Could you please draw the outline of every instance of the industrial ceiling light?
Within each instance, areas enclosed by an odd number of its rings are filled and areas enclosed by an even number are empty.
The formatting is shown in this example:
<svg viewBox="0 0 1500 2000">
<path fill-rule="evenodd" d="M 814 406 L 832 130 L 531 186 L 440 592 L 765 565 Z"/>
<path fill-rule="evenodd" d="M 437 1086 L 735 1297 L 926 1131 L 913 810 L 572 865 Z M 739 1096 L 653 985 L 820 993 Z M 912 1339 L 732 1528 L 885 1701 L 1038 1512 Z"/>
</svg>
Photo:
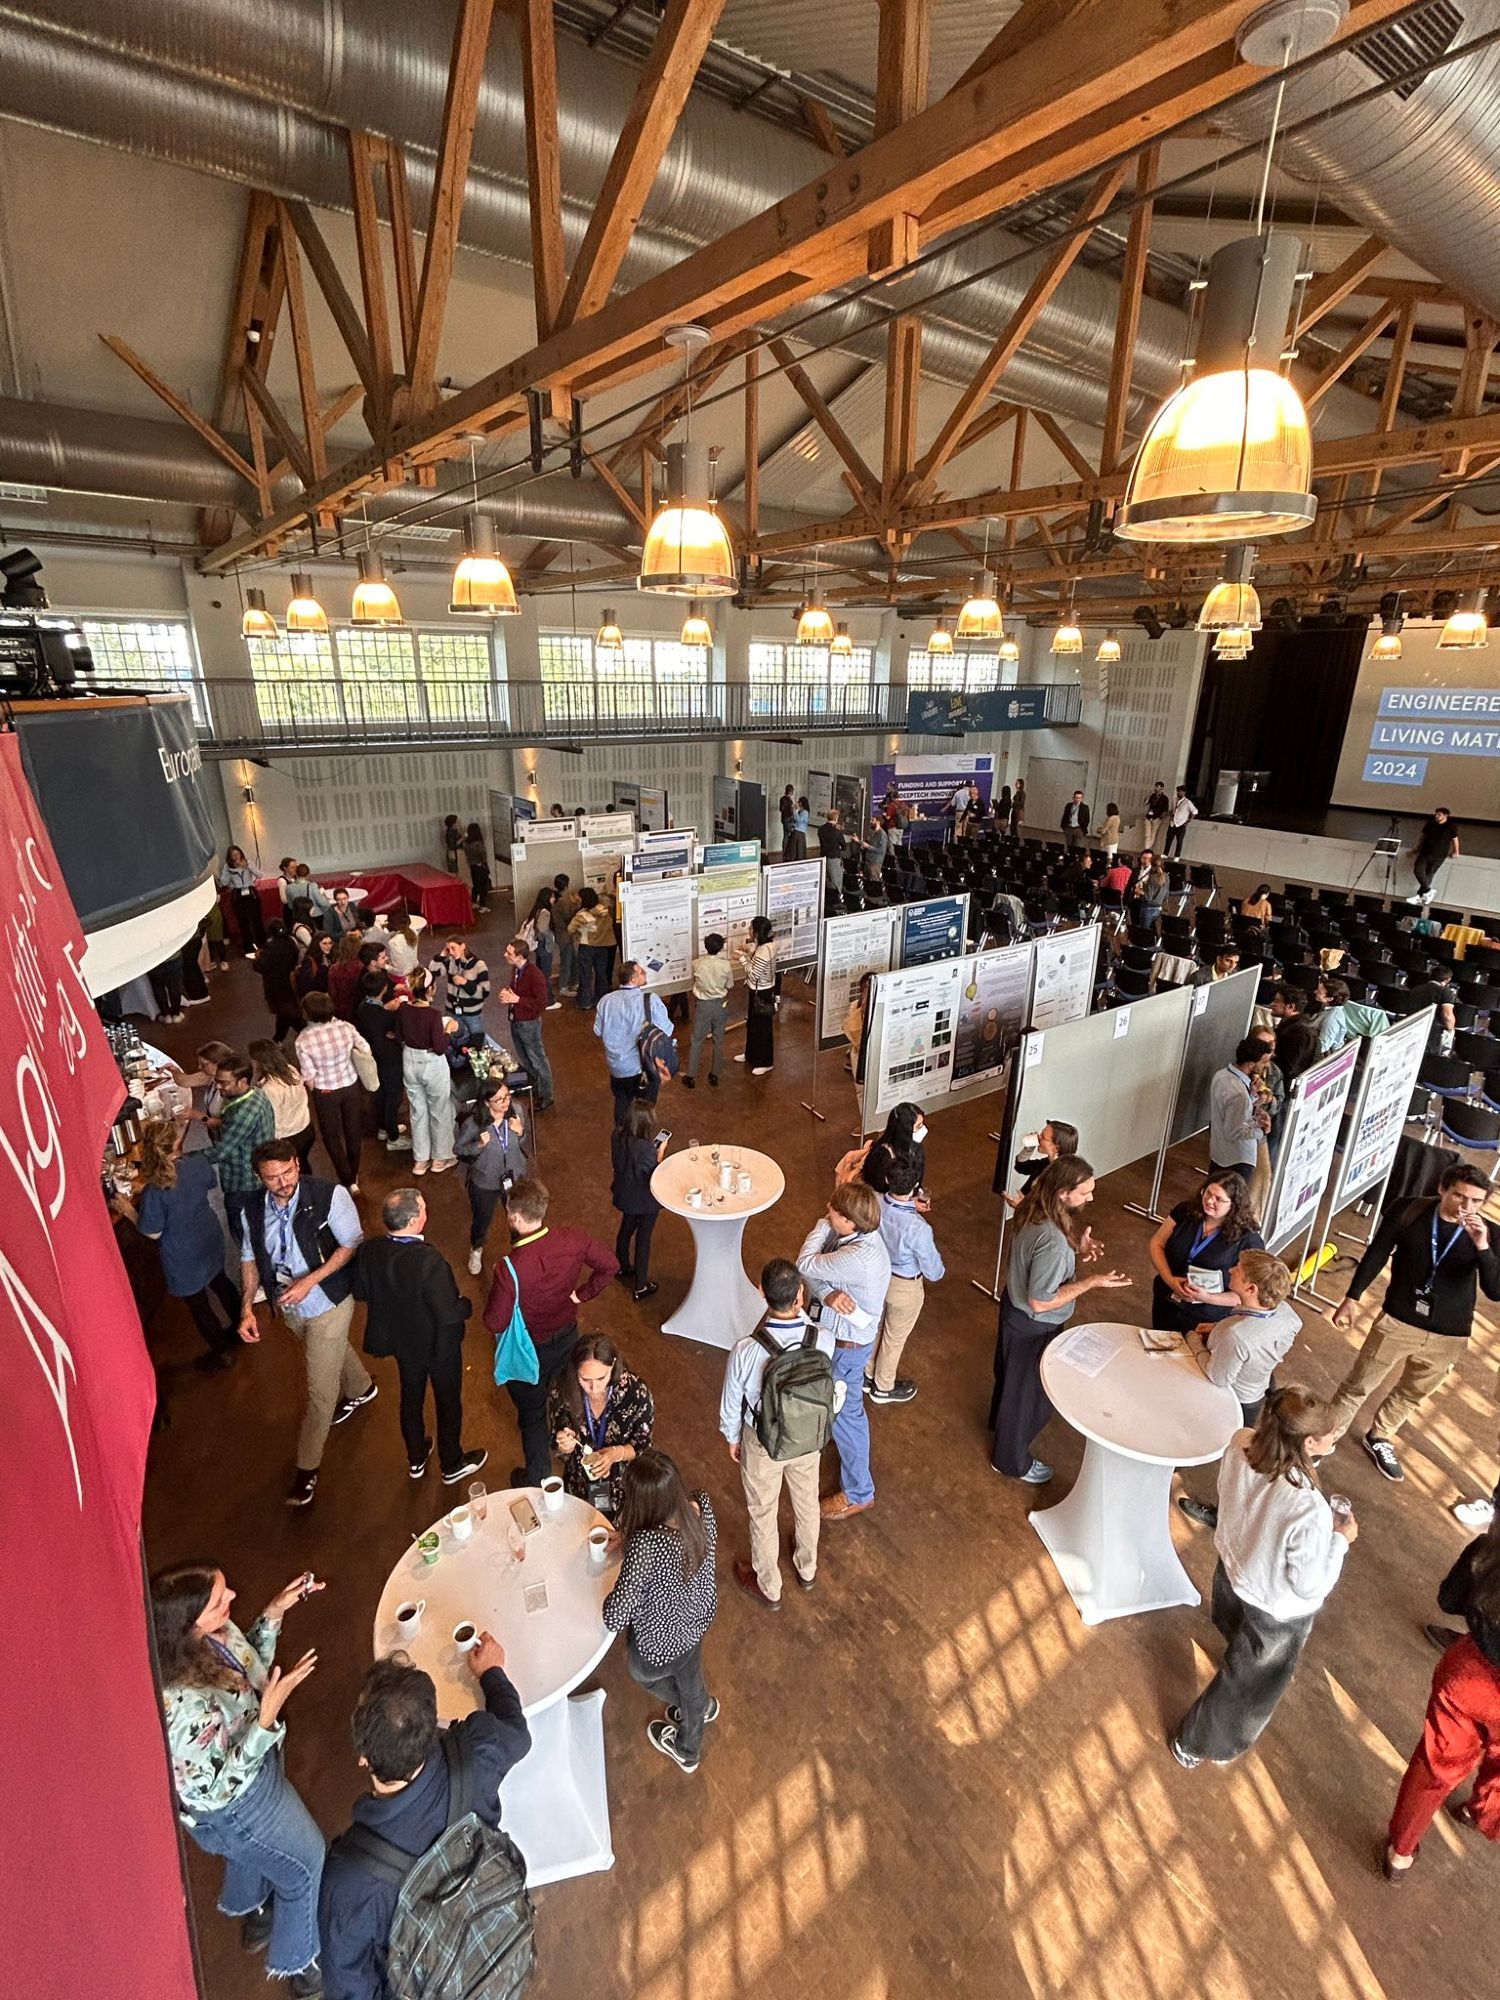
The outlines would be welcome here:
<svg viewBox="0 0 1500 2000">
<path fill-rule="evenodd" d="M 1253 636 L 1248 627 L 1238 626 L 1222 627 L 1216 634 L 1214 646 L 1214 657 L 1227 660 L 1242 660 L 1247 657 L 1253 642 Z"/>
<path fill-rule="evenodd" d="M 1073 605 L 1073 595 L 1074 585 L 1070 585 L 1068 606 L 1065 611 L 1059 611 L 1058 623 L 1051 642 L 1050 651 L 1055 656 L 1075 657 L 1081 656 L 1083 649 L 1082 632 L 1076 621 Z"/>
<path fill-rule="evenodd" d="M 457 565 L 453 576 L 449 609 L 452 614 L 488 616 L 517 615 L 519 608 L 512 578 L 496 547 L 494 524 L 489 517 L 475 510 L 465 518 L 465 553 Z"/>
<path fill-rule="evenodd" d="M 927 640 L 926 650 L 930 655 L 951 656 L 954 651 L 954 642 L 945 617 L 938 616 Z"/>
<path fill-rule="evenodd" d="M 799 613 L 795 640 L 799 646 L 814 647 L 828 647 L 834 636 L 834 621 L 816 589 L 808 594 Z"/>
<path fill-rule="evenodd" d="M 711 648 L 713 641 L 713 631 L 697 604 L 693 603 L 681 629 L 680 642 L 684 646 L 704 649 Z"/>
<path fill-rule="evenodd" d="M 267 607 L 264 589 L 250 586 L 246 591 L 245 607 L 242 614 L 242 636 L 246 638 L 274 638 L 277 634 L 277 626 Z"/>
<path fill-rule="evenodd" d="M 1467 603 L 1460 601 L 1448 618 L 1438 639 L 1438 648 L 1446 650 L 1469 650 L 1486 648 L 1488 641 L 1488 626 L 1483 604 L 1483 591 L 1472 593 L 1472 601 Z"/>
<path fill-rule="evenodd" d="M 998 650 L 998 656 L 1001 661 L 1011 664 L 1018 662 L 1020 655 L 1019 641 L 1002 626 L 1002 634 Z"/>
<path fill-rule="evenodd" d="M 1397 615 L 1382 620 L 1381 636 L 1375 640 L 1371 650 L 1371 659 L 1382 662 L 1393 662 L 1401 659 L 1403 650 L 1401 635 L 1404 620 Z"/>
<path fill-rule="evenodd" d="M 734 554 L 727 531 L 717 514 L 713 483 L 715 473 L 708 451 L 691 443 L 691 395 L 685 411 L 685 439 L 667 447 L 665 501 L 649 527 L 643 551 L 637 588 L 648 592 L 693 597 L 733 596 L 738 588 Z M 690 383 L 691 354 L 709 343 L 709 332 L 699 325 L 669 328 L 665 340 L 686 354 L 686 376 Z"/>
<path fill-rule="evenodd" d="M 1121 646 L 1114 628 L 1109 628 L 1099 645 L 1096 654 L 1096 662 L 1106 665 L 1119 663 L 1122 656 Z"/>
<path fill-rule="evenodd" d="M 310 574 L 297 572 L 291 575 L 292 596 L 286 612 L 285 624 L 288 633 L 327 633 L 329 628 L 326 613 L 315 595 Z"/>
<path fill-rule="evenodd" d="M 402 623 L 401 609 L 394 590 L 385 576 L 381 560 L 371 548 L 359 552 L 357 557 L 359 580 L 352 595 L 351 610 L 352 622 L 358 625 L 387 626 Z"/>
<path fill-rule="evenodd" d="M 1242 544 L 1227 550 L 1223 578 L 1209 591 L 1199 615 L 1196 628 L 1201 632 L 1218 631 L 1228 628 L 1244 628 L 1254 631 L 1262 629 L 1260 600 L 1250 580 L 1256 553 L 1253 547 Z"/>
<path fill-rule="evenodd" d="M 958 637 L 968 639 L 998 637 L 1003 631 L 1003 619 L 994 576 L 986 570 L 974 579 L 970 596 L 959 613 L 956 629 Z"/>
<path fill-rule="evenodd" d="M 624 647 L 623 634 L 616 618 L 616 611 L 611 608 L 605 608 L 602 622 L 596 635 L 595 644 L 597 650 L 623 653 Z"/>
<path fill-rule="evenodd" d="M 847 623 L 841 621 L 836 624 L 833 638 L 829 643 L 830 654 L 837 657 L 848 658 L 852 656 L 853 646 Z"/>
<path fill-rule="evenodd" d="M 1124 540 L 1187 543 L 1242 542 L 1301 530 L 1313 520 L 1318 502 L 1311 489 L 1312 446 L 1307 412 L 1297 391 L 1280 371 L 1302 246 L 1294 238 L 1263 234 L 1226 245 L 1211 259 L 1193 375 L 1154 418 L 1135 460 L 1114 530 Z"/>
</svg>

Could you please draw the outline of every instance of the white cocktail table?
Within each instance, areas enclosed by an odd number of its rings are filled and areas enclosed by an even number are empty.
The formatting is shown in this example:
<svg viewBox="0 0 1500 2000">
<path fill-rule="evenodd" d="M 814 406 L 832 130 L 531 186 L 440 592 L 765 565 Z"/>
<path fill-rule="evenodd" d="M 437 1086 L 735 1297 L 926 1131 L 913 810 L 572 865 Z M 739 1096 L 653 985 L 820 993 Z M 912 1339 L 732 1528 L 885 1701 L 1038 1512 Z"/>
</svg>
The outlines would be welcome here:
<svg viewBox="0 0 1500 2000">
<path fill-rule="evenodd" d="M 1080 1475 L 1065 1500 L 1030 1516 L 1086 1624 L 1201 1601 L 1176 1552 L 1171 1533 L 1171 1483 L 1173 1468 L 1216 1461 L 1242 1422 L 1239 1405 L 1229 1391 L 1212 1386 L 1186 1351 L 1152 1355 L 1142 1348 L 1138 1326 L 1104 1321 L 1067 1329 L 1047 1347 L 1040 1366 L 1043 1385 L 1059 1414 L 1087 1439 Z M 1114 1349 L 1101 1369 L 1090 1372 L 1100 1352 L 1096 1340 Z"/>
<path fill-rule="evenodd" d="M 663 1323 L 662 1332 L 695 1339 L 727 1350 L 752 1329 L 764 1311 L 764 1300 L 743 1269 L 742 1242 L 746 1220 L 776 1204 L 785 1190 L 783 1171 L 767 1154 L 732 1145 L 719 1148 L 720 1159 L 750 1172 L 752 1184 L 747 1194 L 721 1189 L 711 1146 L 702 1144 L 667 1156 L 652 1173 L 652 1191 L 662 1208 L 687 1220 L 695 1242 L 695 1270 L 687 1297 Z M 690 1206 L 687 1192 L 696 1186 L 702 1190 L 703 1206 Z"/>
<path fill-rule="evenodd" d="M 566 1698 L 596 1667 L 616 1636 L 602 1621 L 601 1605 L 619 1570 L 615 1557 L 600 1572 L 588 1568 L 587 1537 L 591 1527 L 610 1524 L 588 1504 L 566 1494 L 557 1513 L 545 1510 L 539 1488 L 489 1493 L 486 1518 L 462 1544 L 440 1520 L 441 1552 L 435 1565 L 422 1564 L 413 1545 L 395 1565 L 379 1599 L 373 1645 L 378 1658 L 402 1647 L 435 1680 L 439 1719 L 452 1722 L 482 1706 L 479 1684 L 452 1641 L 453 1627 L 465 1618 L 492 1632 L 506 1650 L 506 1669 L 520 1696 L 532 1739 L 530 1752 L 507 1776 L 501 1788 L 503 1824 L 526 1858 L 528 1883 L 533 1887 L 613 1866 L 602 1726 L 603 1689 L 574 1700 Z M 525 1541 L 525 1561 L 515 1564 L 508 1549 L 509 1503 L 523 1495 L 531 1501 L 542 1527 Z M 405 1600 L 427 1600 L 420 1628 L 411 1640 L 401 1641 L 394 1622 L 395 1608 Z M 540 1581 L 547 1585 L 547 1608 L 528 1613 L 523 1592 Z"/>
</svg>

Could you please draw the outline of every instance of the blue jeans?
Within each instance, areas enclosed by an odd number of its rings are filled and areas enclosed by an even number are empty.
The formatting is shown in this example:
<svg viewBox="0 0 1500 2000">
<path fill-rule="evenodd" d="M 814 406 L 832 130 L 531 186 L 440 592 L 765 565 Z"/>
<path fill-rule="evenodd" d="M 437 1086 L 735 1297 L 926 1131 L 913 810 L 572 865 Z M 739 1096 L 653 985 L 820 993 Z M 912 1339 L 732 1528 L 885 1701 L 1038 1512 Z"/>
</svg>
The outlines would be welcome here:
<svg viewBox="0 0 1500 2000">
<path fill-rule="evenodd" d="M 220 1811 L 198 1815 L 189 1830 L 196 1844 L 206 1853 L 223 1857 L 226 1865 L 218 1907 L 225 1916 L 242 1917 L 271 1901 L 272 1924 L 266 1964 L 271 1975 L 286 1978 L 312 1964 L 319 1955 L 317 1904 L 325 1851 L 324 1837 L 284 1773 L 279 1754 L 268 1755 L 248 1789 Z"/>
<path fill-rule="evenodd" d="M 587 1009 L 611 990 L 613 984 L 615 951 L 615 946 L 579 945 L 580 972 L 579 976 L 578 1007 Z"/>
<path fill-rule="evenodd" d="M 516 1053 L 531 1080 L 534 1107 L 539 1110 L 547 1108 L 553 1102 L 554 1090 L 552 1072 L 544 1049 L 541 1019 L 517 1020 L 513 1014 L 511 1022 L 512 1037 Z"/>
<path fill-rule="evenodd" d="M 834 1416 L 832 1426 L 833 1440 L 839 1455 L 841 1489 L 850 1503 L 861 1504 L 874 1500 L 875 1489 L 870 1470 L 869 1427 L 863 1392 L 866 1365 L 872 1354 L 872 1345 L 858 1347 L 837 1346 L 832 1357 L 833 1377 L 846 1385 L 843 1407 Z"/>
<path fill-rule="evenodd" d="M 576 986 L 578 981 L 578 950 L 576 942 L 566 928 L 554 931 L 558 952 L 558 979 L 559 991 Z"/>
<path fill-rule="evenodd" d="M 482 1047 L 488 1037 L 482 1011 L 476 1012 L 454 1012 L 467 1043 Z"/>
</svg>

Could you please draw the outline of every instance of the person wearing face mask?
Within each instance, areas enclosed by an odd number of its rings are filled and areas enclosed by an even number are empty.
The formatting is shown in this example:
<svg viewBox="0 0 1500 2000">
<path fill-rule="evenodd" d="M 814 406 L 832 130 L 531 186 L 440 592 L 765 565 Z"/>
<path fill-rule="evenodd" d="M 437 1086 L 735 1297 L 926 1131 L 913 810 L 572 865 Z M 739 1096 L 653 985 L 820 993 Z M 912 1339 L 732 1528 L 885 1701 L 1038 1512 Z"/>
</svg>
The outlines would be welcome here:
<svg viewBox="0 0 1500 2000">
<path fill-rule="evenodd" d="M 564 1489 L 612 1518 L 618 1514 L 625 1467 L 651 1444 L 655 1416 L 653 1396 L 644 1381 L 628 1369 L 613 1341 L 603 1333 L 580 1336 L 566 1367 L 554 1380 L 548 1398 L 548 1421 L 554 1449 L 561 1460 Z"/>
<path fill-rule="evenodd" d="M 1073 1314 L 1078 1300 L 1093 1290 L 1129 1287 L 1132 1281 L 1119 1271 L 1104 1271 L 1079 1278 L 1074 1275 L 1079 1257 L 1092 1262 L 1102 1254 L 1082 1216 L 1095 1191 L 1095 1174 L 1086 1160 L 1075 1157 L 1054 1162 L 1030 1184 L 1017 1212 L 1002 1303 L 994 1364 L 995 1386 L 988 1417 L 994 1433 L 991 1463 L 996 1472 L 1030 1485 L 1043 1485 L 1053 1477 L 1052 1468 L 1033 1454 L 1033 1443 L 1054 1413 L 1040 1374 L 1042 1354 Z"/>
<path fill-rule="evenodd" d="M 883 1131 L 876 1139 L 844 1156 L 835 1172 L 838 1184 L 858 1178 L 881 1195 L 888 1191 L 890 1167 L 897 1158 L 907 1158 L 914 1164 L 917 1177 L 913 1200 L 919 1212 L 925 1214 L 930 1206 L 924 1187 L 926 1164 L 925 1143 L 928 1132 L 925 1116 L 916 1104 L 904 1102 L 893 1107 Z"/>
<path fill-rule="evenodd" d="M 1076 1156 L 1078 1149 L 1078 1129 L 1067 1121 L 1049 1120 L 1034 1137 L 1034 1144 L 1028 1145 L 1023 1139 L 1023 1147 L 1014 1160 L 1013 1169 L 1025 1184 L 1020 1194 L 1011 1195 L 1005 1189 L 1006 1175 L 1002 1160 L 997 1158 L 994 1186 L 1012 1212 L 1018 1209 L 1030 1184 L 1055 1160 Z"/>
</svg>

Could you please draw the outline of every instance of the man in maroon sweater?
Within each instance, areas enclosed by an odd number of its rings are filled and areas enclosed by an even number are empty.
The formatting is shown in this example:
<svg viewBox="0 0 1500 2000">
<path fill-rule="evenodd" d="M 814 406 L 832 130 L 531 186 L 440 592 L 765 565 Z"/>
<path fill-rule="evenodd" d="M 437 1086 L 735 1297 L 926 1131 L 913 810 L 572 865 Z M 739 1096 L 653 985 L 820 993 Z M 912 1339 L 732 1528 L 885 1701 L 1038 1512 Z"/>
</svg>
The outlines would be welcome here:
<svg viewBox="0 0 1500 2000">
<path fill-rule="evenodd" d="M 498 1336 L 510 1324 L 519 1284 L 521 1310 L 538 1355 L 539 1373 L 537 1383 L 511 1382 L 505 1385 L 517 1411 L 525 1464 L 512 1473 L 512 1485 L 536 1485 L 551 1472 L 551 1455 L 545 1408 L 552 1379 L 567 1365 L 578 1336 L 577 1307 L 601 1294 L 620 1270 L 615 1254 L 580 1228 L 545 1226 L 550 1193 L 539 1180 L 529 1177 L 518 1180 L 509 1193 L 506 1212 L 511 1234 L 509 1257 L 518 1283 L 514 1283 L 503 1259 L 497 1262 L 484 1317 L 486 1326 Z"/>
<path fill-rule="evenodd" d="M 518 937 L 506 947 L 505 958 L 511 974 L 499 997 L 510 1006 L 510 1025 L 515 1050 L 532 1084 L 534 1110 L 539 1114 L 551 1108 L 554 1098 L 553 1077 L 543 1044 L 541 1015 L 552 1006 L 548 979 L 531 961 L 529 945 Z"/>
</svg>

